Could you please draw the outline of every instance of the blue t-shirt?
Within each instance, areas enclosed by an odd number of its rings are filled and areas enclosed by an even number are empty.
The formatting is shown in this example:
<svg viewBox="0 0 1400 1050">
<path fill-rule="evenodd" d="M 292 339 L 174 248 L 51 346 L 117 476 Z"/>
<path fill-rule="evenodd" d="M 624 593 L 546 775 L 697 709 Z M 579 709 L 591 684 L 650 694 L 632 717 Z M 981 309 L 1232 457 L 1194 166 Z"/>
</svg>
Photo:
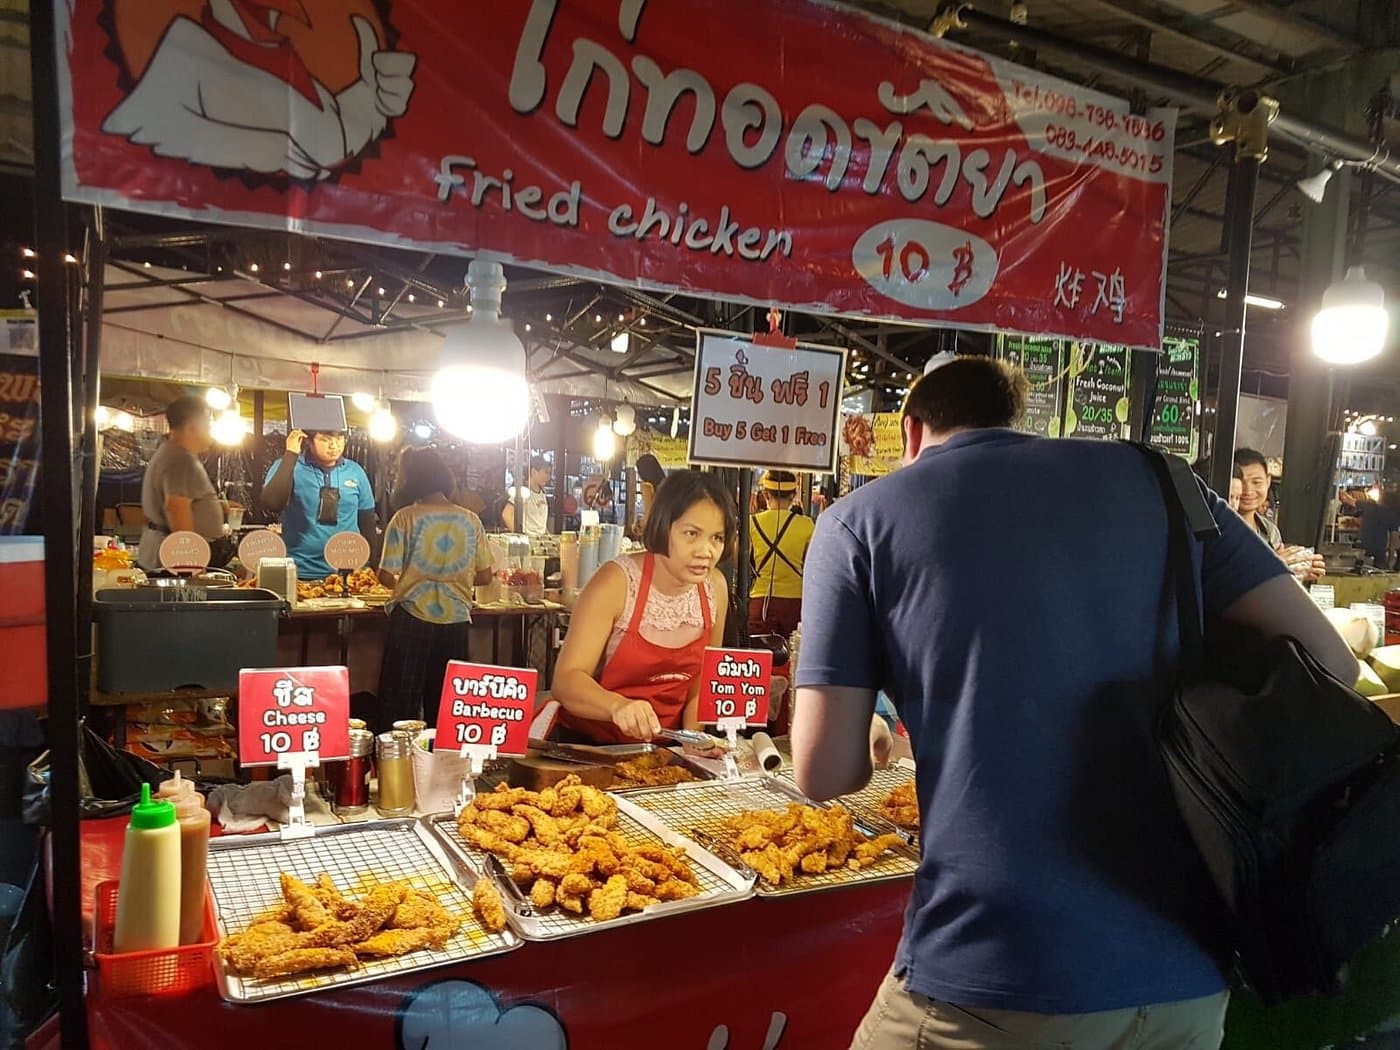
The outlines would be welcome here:
<svg viewBox="0 0 1400 1050">
<path fill-rule="evenodd" d="M 1000 429 L 960 433 L 904 469 L 862 487 L 821 515 L 805 573 L 823 585 L 805 589 L 797 685 L 885 689 L 909 731 L 918 767 L 922 854 L 895 966 L 913 992 L 955 1004 L 1047 1013 L 1090 1012 L 1207 996 L 1224 989 L 1222 927 L 1213 910 L 1215 893 L 1172 799 L 1153 740 L 1153 720 L 1167 696 L 1179 647 L 1166 569 L 1166 511 L 1155 476 L 1140 452 L 1119 443 L 1040 439 Z M 1206 612 L 1217 614 L 1254 587 L 1286 571 L 1282 563 L 1224 502 L 1209 496 L 1222 535 L 1196 548 Z"/>
<path fill-rule="evenodd" d="M 281 514 L 282 534 L 290 557 L 295 560 L 299 579 L 321 579 L 335 572 L 325 560 L 324 551 L 327 540 L 338 532 L 358 532 L 358 513 L 375 509 L 375 499 L 369 477 L 359 464 L 343 457 L 329 472 L 312 465 L 302 453 L 293 464 L 293 481 L 289 502 Z M 326 485 L 335 486 L 340 494 L 336 524 L 321 524 L 316 520 L 321 488 Z M 281 465 L 280 459 L 272 464 L 264 480 L 265 486 Z"/>
</svg>

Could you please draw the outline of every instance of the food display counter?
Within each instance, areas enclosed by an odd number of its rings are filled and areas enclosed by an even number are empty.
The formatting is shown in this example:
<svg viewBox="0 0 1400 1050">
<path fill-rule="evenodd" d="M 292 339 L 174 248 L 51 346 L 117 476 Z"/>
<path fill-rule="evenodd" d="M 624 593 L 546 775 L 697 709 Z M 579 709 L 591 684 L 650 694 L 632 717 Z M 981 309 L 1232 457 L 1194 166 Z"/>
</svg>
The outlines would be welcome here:
<svg viewBox="0 0 1400 1050">
<path fill-rule="evenodd" d="M 886 843 L 863 820 L 853 827 L 839 808 L 790 809 L 801 797 L 777 778 L 747 776 L 739 785 L 743 804 L 707 798 L 725 787 L 716 781 L 611 793 L 566 786 L 535 792 L 505 788 L 481 797 L 460 824 L 450 815 L 341 825 L 289 843 L 274 835 L 217 838 L 211 850 L 210 882 L 223 936 L 238 932 L 279 898 L 277 880 L 288 868 L 314 885 L 316 868 L 341 887 L 414 879 L 468 920 L 460 935 L 424 956 L 374 961 L 341 973 L 244 981 L 220 960 L 194 988 L 157 997 L 117 995 L 91 972 L 86 990 L 91 1046 L 129 1049 L 193 1045 L 214 1050 L 276 1040 L 289 1045 L 309 1039 L 405 1050 L 439 1046 L 543 1050 L 620 1050 L 631 1047 L 776 1048 L 845 1046 L 893 957 L 914 867 L 907 837 Z M 571 819 L 598 829 L 574 841 L 599 892 L 626 879 L 644 879 L 648 864 L 695 871 L 693 896 L 646 900 L 643 911 L 601 912 L 596 893 L 577 912 L 561 904 L 568 875 L 540 860 L 541 841 L 566 832 Z M 471 911 L 480 879 L 519 879 L 518 871 L 484 875 L 486 847 L 559 877 L 560 901 L 542 906 L 508 899 L 508 925 L 495 934 Z M 84 899 L 118 873 L 125 821 L 113 818 L 82 823 Z M 852 859 L 825 873 L 762 876 L 743 862 L 760 856 L 759 839 L 814 856 L 828 849 L 850 850 Z M 762 812 L 765 833 L 744 839 L 724 824 L 736 807 Z M 503 846 L 486 834 L 519 814 L 531 829 L 519 844 Z M 702 823 L 714 833 L 711 850 L 687 836 Z M 49 1031 L 30 1041 L 34 1049 L 58 1045 Z M 672 897 L 644 880 L 633 889 Z M 593 849 L 609 857 L 594 869 Z M 551 857 L 570 856 L 558 845 Z"/>
</svg>

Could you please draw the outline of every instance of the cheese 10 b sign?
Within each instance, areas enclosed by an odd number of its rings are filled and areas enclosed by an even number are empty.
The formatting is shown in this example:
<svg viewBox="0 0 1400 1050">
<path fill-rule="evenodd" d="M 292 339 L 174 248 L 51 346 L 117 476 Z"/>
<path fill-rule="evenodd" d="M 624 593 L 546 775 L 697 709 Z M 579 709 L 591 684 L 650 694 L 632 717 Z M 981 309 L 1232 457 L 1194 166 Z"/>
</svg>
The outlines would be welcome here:
<svg viewBox="0 0 1400 1050">
<path fill-rule="evenodd" d="M 497 756 L 525 754 L 528 748 L 529 728 L 533 715 L 538 673 L 533 669 L 523 669 L 450 661 L 447 666 L 440 702 L 434 750 L 459 751 L 465 748 L 493 748 Z"/>
<path fill-rule="evenodd" d="M 244 669 L 240 671 L 238 710 L 239 760 L 243 766 L 276 765 L 282 756 L 315 754 L 321 762 L 349 757 L 349 680 L 346 666 L 327 667 L 267 669 Z"/>
<path fill-rule="evenodd" d="M 740 719 L 751 726 L 768 722 L 773 656 L 772 651 L 707 648 L 704 656 L 698 706 L 698 721 L 703 724 L 717 724 L 723 720 Z"/>
</svg>

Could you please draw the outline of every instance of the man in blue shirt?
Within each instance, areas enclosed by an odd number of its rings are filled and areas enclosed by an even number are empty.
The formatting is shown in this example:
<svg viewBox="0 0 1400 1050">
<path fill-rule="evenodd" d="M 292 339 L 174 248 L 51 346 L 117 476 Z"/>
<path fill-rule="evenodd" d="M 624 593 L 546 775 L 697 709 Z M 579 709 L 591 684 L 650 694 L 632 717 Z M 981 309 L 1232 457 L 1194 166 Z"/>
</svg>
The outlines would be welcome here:
<svg viewBox="0 0 1400 1050">
<path fill-rule="evenodd" d="M 322 579 L 335 571 L 324 559 L 326 541 L 338 532 L 359 531 L 371 543 L 371 562 L 379 545 L 375 499 L 369 477 L 360 465 L 344 457 L 346 438 L 345 431 L 310 433 L 294 429 L 288 434 L 285 454 L 267 471 L 261 501 L 266 510 L 281 514 L 283 537 L 300 579 Z"/>
<path fill-rule="evenodd" d="M 988 358 L 962 358 L 918 380 L 904 407 L 906 468 L 860 488 L 821 516 L 806 564 L 822 585 L 805 591 L 792 739 L 797 785 L 811 797 L 826 800 L 867 784 L 872 762 L 869 726 L 879 689 L 894 699 L 916 754 L 922 853 L 897 957 L 852 1045 L 877 1050 L 918 1047 L 1215 1047 L 1221 1039 L 1226 998 L 1221 931 L 1212 884 L 1174 805 L 1151 732 L 1173 679 L 1178 643 L 1167 573 L 1167 512 L 1154 474 L 1140 452 L 1121 443 L 1042 439 L 1005 429 L 1022 414 L 1025 378 Z M 1212 493 L 1220 536 L 1194 547 L 1206 614 L 1296 637 L 1338 676 L 1356 674 L 1354 657 L 1269 548 Z"/>
</svg>

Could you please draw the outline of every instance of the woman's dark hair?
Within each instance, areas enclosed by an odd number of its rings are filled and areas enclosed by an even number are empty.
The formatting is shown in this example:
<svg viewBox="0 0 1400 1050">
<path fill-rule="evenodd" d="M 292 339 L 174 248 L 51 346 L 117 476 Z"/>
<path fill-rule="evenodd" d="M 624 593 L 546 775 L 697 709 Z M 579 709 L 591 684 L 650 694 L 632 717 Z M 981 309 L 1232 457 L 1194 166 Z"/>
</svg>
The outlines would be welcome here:
<svg viewBox="0 0 1400 1050">
<path fill-rule="evenodd" d="M 457 485 L 453 474 L 440 455 L 434 449 L 405 447 L 400 456 L 398 476 L 398 482 L 391 499 L 392 508 L 396 511 L 434 493 L 441 493 L 451 499 Z"/>
<path fill-rule="evenodd" d="M 1025 377 L 1020 371 L 989 357 L 960 357 L 915 380 L 903 407 L 902 418 L 913 418 L 935 433 L 945 433 L 956 430 L 1009 427 L 1024 415 L 1028 386 Z"/>
<path fill-rule="evenodd" d="M 708 501 L 718 506 L 724 520 L 725 551 L 720 560 L 728 556 L 733 550 L 737 535 L 737 520 L 733 497 L 716 474 L 690 470 L 671 472 L 656 490 L 655 497 L 645 524 L 643 542 L 648 551 L 665 556 L 669 554 L 670 531 L 673 525 L 690 507 L 699 502 Z"/>
</svg>

